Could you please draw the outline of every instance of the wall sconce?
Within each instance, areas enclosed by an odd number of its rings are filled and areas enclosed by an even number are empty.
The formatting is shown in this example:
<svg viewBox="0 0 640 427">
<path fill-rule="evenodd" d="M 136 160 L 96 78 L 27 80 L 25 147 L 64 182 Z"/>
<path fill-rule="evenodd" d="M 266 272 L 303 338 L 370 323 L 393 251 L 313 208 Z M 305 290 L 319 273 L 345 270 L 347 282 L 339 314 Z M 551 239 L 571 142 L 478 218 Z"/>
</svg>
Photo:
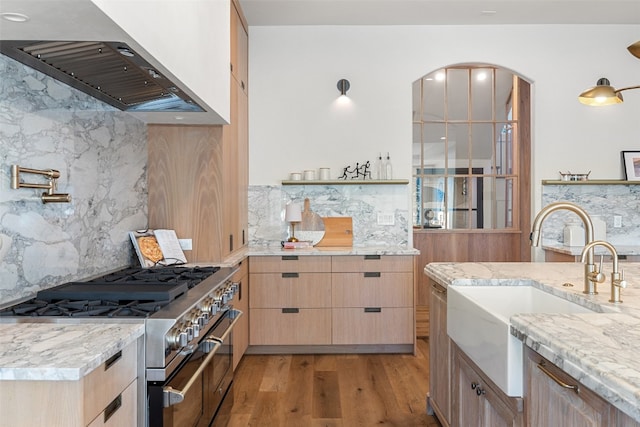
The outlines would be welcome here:
<svg viewBox="0 0 640 427">
<path fill-rule="evenodd" d="M 297 203 L 290 203 L 286 205 L 285 214 L 285 221 L 290 223 L 292 230 L 291 235 L 287 241 L 290 242 L 296 242 L 299 240 L 295 236 L 295 224 L 301 222 L 302 219 L 301 214 L 302 213 L 301 209 L 301 205 Z"/>
<path fill-rule="evenodd" d="M 42 194 L 41 198 L 43 203 L 67 203 L 71 201 L 71 197 L 69 194 L 61 193 L 55 193 L 57 186 L 57 180 L 60 176 L 60 172 L 52 169 L 47 170 L 43 170 L 24 168 L 17 165 L 11 165 L 11 189 L 28 188 L 46 189 L 47 191 Z M 41 175 L 45 176 L 48 180 L 47 184 L 28 183 L 20 182 L 20 173 L 25 173 Z"/>
<path fill-rule="evenodd" d="M 346 92 L 350 89 L 350 85 L 349 81 L 345 79 L 342 79 L 338 81 L 337 86 L 341 94 L 341 96 L 346 96 Z"/>
<path fill-rule="evenodd" d="M 634 89 L 640 89 L 640 85 L 633 86 L 616 89 L 610 85 L 610 81 L 606 78 L 600 78 L 597 82 L 595 86 L 581 93 L 578 99 L 583 104 L 591 106 L 603 106 L 623 103 L 622 91 Z M 640 59 L 640 40 L 627 48 L 630 53 Z"/>
</svg>

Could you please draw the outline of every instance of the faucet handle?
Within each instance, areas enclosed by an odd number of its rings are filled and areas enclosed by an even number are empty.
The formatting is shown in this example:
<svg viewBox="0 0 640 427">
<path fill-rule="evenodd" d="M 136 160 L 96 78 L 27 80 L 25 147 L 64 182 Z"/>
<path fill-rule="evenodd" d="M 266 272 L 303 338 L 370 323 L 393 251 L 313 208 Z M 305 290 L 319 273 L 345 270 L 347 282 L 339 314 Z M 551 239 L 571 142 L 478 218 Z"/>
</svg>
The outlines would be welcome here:
<svg viewBox="0 0 640 427">
<path fill-rule="evenodd" d="M 591 278 L 592 282 L 599 283 L 603 283 L 606 279 L 606 277 L 602 271 L 603 271 L 603 255 L 600 255 L 600 261 L 599 266 L 596 270 L 591 273 Z"/>
<path fill-rule="evenodd" d="M 612 281 L 614 286 L 616 286 L 620 288 L 625 288 L 627 287 L 627 283 L 625 279 L 624 278 L 624 270 L 621 270 L 620 274 L 618 274 L 619 278 L 614 274 L 614 277 Z"/>
</svg>

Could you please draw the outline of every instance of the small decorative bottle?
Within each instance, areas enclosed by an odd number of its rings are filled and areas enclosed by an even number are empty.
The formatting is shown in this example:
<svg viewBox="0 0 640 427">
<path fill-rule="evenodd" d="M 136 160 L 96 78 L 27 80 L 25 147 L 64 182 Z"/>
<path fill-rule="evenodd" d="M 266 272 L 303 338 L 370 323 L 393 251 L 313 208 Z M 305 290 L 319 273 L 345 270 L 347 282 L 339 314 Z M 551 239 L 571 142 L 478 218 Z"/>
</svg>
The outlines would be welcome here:
<svg viewBox="0 0 640 427">
<path fill-rule="evenodd" d="M 383 161 L 381 153 L 378 153 L 378 158 L 375 165 L 374 174 L 374 179 L 375 179 L 379 180 L 384 179 L 384 161 Z"/>
<path fill-rule="evenodd" d="M 384 179 L 391 180 L 393 175 L 392 170 L 392 164 L 391 164 L 389 152 L 388 151 L 384 167 Z"/>
</svg>

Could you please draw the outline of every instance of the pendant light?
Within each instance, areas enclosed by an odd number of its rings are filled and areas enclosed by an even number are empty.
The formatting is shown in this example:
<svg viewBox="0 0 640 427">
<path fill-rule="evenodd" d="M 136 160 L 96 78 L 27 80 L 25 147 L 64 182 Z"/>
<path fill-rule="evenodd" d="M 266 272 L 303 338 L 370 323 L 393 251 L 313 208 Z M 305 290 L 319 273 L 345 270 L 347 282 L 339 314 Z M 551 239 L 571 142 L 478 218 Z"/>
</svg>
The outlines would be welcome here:
<svg viewBox="0 0 640 427">
<path fill-rule="evenodd" d="M 634 89 L 640 89 L 640 85 L 632 86 L 619 89 L 615 89 L 607 78 L 600 78 L 597 82 L 595 86 L 581 93 L 578 99 L 583 104 L 591 106 L 603 106 L 623 103 L 622 91 Z M 640 41 L 638 41 L 628 47 L 628 51 L 633 55 L 640 58 Z"/>
</svg>

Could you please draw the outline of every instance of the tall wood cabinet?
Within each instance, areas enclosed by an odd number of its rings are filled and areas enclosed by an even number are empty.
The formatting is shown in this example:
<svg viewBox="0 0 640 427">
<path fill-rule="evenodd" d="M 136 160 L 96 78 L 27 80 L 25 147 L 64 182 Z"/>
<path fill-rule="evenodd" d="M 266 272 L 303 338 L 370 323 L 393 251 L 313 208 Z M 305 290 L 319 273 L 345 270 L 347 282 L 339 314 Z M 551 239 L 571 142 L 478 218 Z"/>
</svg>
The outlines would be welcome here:
<svg viewBox="0 0 640 427">
<path fill-rule="evenodd" d="M 231 70 L 239 70 L 239 73 L 230 72 L 231 86 L 230 125 L 220 126 L 148 125 L 148 156 L 149 228 L 174 228 L 179 238 L 192 240 L 192 250 L 184 252 L 189 262 L 217 262 L 247 245 L 248 237 L 248 106 L 247 27 L 240 8 L 234 0 L 231 9 Z"/>
<path fill-rule="evenodd" d="M 223 127 L 222 145 L 223 159 L 222 167 L 223 173 L 223 222 L 224 226 L 223 245 L 223 254 L 227 255 L 245 246 L 248 240 L 248 90 L 248 34 L 246 21 L 236 0 L 233 0 L 231 10 L 231 61 L 230 65 L 231 77 L 230 87 L 231 91 L 231 123 Z"/>
</svg>

